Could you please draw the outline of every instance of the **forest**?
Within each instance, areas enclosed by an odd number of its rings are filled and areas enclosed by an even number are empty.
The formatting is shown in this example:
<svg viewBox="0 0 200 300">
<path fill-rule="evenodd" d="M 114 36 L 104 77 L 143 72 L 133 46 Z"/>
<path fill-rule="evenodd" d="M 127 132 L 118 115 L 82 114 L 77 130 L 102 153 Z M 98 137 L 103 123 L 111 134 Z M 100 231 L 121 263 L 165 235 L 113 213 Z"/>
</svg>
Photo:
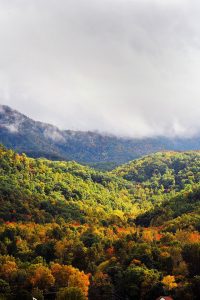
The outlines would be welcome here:
<svg viewBox="0 0 200 300">
<path fill-rule="evenodd" d="M 168 295 L 176 299 L 193 300 L 200 299 L 200 184 L 200 151 L 178 152 L 160 152 L 135 160 L 109 171 L 99 171 L 72 161 L 52 161 L 45 159 L 31 158 L 0 146 L 0 300 L 34 299 L 69 300 L 155 300 L 160 296 Z"/>
</svg>

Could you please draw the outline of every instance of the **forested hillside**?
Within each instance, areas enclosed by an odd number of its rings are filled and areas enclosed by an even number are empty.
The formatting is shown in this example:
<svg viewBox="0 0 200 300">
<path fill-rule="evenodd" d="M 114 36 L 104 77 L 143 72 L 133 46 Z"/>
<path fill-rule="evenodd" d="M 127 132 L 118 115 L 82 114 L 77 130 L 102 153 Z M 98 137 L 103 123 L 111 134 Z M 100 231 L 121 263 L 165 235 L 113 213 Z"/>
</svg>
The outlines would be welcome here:
<svg viewBox="0 0 200 300">
<path fill-rule="evenodd" d="M 200 169 L 200 153 L 196 152 L 177 153 L 171 152 L 154 154 L 121 166 L 111 172 L 100 172 L 74 162 L 54 162 L 44 159 L 33 159 L 6 149 L 2 146 L 0 150 L 0 290 L 0 299 L 35 299 L 120 300 L 151 300 L 163 295 L 171 295 L 175 299 L 199 299 L 200 271 L 200 216 L 200 187 L 199 183 Z"/>
<path fill-rule="evenodd" d="M 143 187 L 146 190 L 151 190 L 152 194 L 161 194 L 166 196 L 170 194 L 170 197 L 179 191 L 186 189 L 191 189 L 193 184 L 199 183 L 200 179 L 200 152 L 163 152 L 150 155 L 121 166 L 114 170 L 112 174 L 129 181 L 135 185 Z"/>
</svg>

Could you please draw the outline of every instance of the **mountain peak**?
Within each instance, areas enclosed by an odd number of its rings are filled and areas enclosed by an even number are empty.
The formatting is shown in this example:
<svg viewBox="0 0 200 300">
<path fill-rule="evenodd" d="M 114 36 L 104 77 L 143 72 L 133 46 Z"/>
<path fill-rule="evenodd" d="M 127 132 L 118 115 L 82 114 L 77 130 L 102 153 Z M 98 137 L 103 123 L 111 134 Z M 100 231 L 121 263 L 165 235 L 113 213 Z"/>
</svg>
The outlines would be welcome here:
<svg viewBox="0 0 200 300">
<path fill-rule="evenodd" d="M 12 133 L 16 133 L 20 131 L 21 124 L 24 122 L 27 117 L 17 111 L 12 109 L 8 106 L 2 105 L 0 105 L 0 127 L 6 129 L 10 132 Z"/>
</svg>

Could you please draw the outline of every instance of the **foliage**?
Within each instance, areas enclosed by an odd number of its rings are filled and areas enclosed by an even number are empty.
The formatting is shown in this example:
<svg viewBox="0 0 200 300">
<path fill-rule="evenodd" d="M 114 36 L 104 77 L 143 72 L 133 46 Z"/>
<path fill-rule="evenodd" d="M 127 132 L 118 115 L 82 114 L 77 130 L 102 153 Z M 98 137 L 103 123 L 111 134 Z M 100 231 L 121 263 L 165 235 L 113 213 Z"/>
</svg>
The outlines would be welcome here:
<svg viewBox="0 0 200 300">
<path fill-rule="evenodd" d="M 162 281 L 163 284 L 167 290 L 171 290 L 177 287 L 177 285 L 175 281 L 175 277 L 173 276 L 168 275 L 164 277 Z"/>
<path fill-rule="evenodd" d="M 199 179 L 200 157 L 199 152 L 177 153 L 159 153 L 124 165 L 111 172 L 100 172 L 73 162 L 54 162 L 43 159 L 32 159 L 1 147 L 0 152 L 0 255 L 0 294 L 6 299 L 29 299 L 33 297 L 40 299 L 64 299 L 117 300 L 124 299 L 146 300 L 155 299 L 161 295 L 170 295 L 177 299 L 198 299 L 199 292 L 200 258 L 200 192 Z"/>
<path fill-rule="evenodd" d="M 58 291 L 60 292 L 57 293 L 56 300 L 86 300 L 86 298 L 82 291 L 79 288 L 73 287 L 69 288 L 64 288 Z"/>
</svg>

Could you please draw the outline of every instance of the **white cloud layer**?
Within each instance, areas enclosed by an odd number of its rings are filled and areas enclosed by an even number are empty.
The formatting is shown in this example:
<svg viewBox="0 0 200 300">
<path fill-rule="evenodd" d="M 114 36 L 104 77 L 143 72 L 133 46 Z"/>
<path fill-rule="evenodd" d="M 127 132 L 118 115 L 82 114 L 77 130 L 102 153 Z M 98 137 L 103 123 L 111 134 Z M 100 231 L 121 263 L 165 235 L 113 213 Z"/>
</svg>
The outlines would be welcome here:
<svg viewBox="0 0 200 300">
<path fill-rule="evenodd" d="M 190 135 L 200 132 L 200 2 L 195 0 L 30 0 L 0 0 L 0 97 L 1 103 L 9 105 L 35 119 L 55 124 L 64 129 L 96 130 L 129 136 L 178 135 Z"/>
</svg>

